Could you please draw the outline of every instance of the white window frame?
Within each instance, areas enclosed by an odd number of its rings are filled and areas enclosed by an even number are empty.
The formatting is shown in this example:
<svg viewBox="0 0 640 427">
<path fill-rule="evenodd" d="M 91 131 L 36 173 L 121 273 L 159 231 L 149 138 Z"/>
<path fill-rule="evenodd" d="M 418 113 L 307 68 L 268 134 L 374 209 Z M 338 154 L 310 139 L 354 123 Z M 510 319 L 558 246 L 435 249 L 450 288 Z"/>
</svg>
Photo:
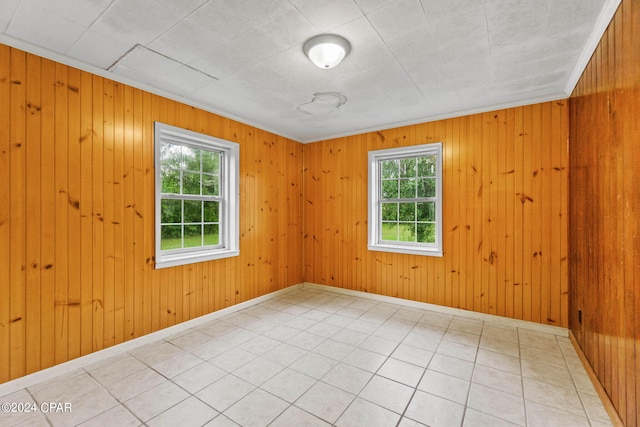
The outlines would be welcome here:
<svg viewBox="0 0 640 427">
<path fill-rule="evenodd" d="M 368 249 L 374 251 L 391 252 L 409 254 L 443 257 L 442 236 L 443 225 L 442 208 L 443 199 L 442 186 L 443 169 L 442 164 L 442 142 L 421 145 L 369 151 L 368 158 Z M 381 240 L 382 229 L 381 212 L 382 201 L 381 190 L 381 177 L 380 162 L 384 160 L 400 159 L 409 157 L 428 156 L 436 155 L 436 183 L 435 212 L 435 243 L 394 242 Z"/>
<path fill-rule="evenodd" d="M 156 269 L 226 258 L 239 255 L 239 144 L 229 141 L 158 122 L 155 122 L 154 131 L 155 157 L 155 245 Z M 192 147 L 204 150 L 222 152 L 222 160 L 220 166 L 220 199 L 221 207 L 219 215 L 219 234 L 220 244 L 215 246 L 206 246 L 194 248 L 166 250 L 161 250 L 161 218 L 162 182 L 161 147 L 163 142 L 172 144 Z"/>
</svg>

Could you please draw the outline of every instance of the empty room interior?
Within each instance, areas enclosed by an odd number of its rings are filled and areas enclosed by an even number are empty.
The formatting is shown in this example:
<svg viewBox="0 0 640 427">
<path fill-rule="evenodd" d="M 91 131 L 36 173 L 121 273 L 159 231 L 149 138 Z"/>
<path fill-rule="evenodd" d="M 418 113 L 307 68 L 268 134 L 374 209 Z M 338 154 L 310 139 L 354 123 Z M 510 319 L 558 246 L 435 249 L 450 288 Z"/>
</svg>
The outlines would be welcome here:
<svg viewBox="0 0 640 427">
<path fill-rule="evenodd" d="M 640 2 L 636 0 L 243 0 L 3 0 L 0 4 L 0 424 L 4 426 L 146 425 L 271 426 L 640 426 L 640 248 Z"/>
</svg>

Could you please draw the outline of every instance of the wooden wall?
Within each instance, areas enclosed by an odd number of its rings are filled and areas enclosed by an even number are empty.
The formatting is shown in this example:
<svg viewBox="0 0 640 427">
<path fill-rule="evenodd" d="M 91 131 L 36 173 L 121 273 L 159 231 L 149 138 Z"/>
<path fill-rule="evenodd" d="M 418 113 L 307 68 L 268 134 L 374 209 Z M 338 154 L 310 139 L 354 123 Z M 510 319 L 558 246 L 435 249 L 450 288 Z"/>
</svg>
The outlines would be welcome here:
<svg viewBox="0 0 640 427">
<path fill-rule="evenodd" d="M 386 295 L 565 327 L 568 323 L 567 173 L 568 109 L 565 101 L 509 109 L 304 145 L 304 281 Z M 367 251 L 367 152 L 371 150 L 432 142 L 443 141 L 444 157 L 444 258 Z"/>
<path fill-rule="evenodd" d="M 302 281 L 302 145 L 296 142 L 15 49 L 0 44 L 0 383 L 273 291 Z M 153 122 L 157 120 L 240 143 L 241 256 L 235 258 L 160 270 L 154 270 L 154 201 Z"/>
<path fill-rule="evenodd" d="M 574 91 L 570 100 L 570 266 L 570 327 L 625 425 L 632 426 L 640 424 L 640 287 L 640 132 L 640 1 L 623 0 L 616 14 Z M 578 318 L 578 309 L 582 309 L 582 324 Z"/>
</svg>

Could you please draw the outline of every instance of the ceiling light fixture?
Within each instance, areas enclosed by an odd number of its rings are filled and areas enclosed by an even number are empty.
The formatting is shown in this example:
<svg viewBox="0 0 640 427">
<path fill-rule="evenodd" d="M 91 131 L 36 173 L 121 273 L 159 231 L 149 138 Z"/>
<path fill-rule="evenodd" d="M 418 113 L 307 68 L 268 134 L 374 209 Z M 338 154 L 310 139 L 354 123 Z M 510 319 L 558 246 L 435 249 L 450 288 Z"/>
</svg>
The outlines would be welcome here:
<svg viewBox="0 0 640 427">
<path fill-rule="evenodd" d="M 314 64 L 320 68 L 328 69 L 337 66 L 348 54 L 351 48 L 350 43 L 344 38 L 340 36 L 332 34 L 323 34 L 314 37 L 306 41 L 303 48 L 305 54 Z"/>
</svg>

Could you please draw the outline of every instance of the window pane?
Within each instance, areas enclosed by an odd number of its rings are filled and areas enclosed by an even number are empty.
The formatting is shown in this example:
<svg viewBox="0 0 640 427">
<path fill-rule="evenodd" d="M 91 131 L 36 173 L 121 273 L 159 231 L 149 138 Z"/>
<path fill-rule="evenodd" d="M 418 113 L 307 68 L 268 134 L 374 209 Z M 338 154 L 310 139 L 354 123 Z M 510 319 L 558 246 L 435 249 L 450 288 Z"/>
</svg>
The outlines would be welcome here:
<svg viewBox="0 0 640 427">
<path fill-rule="evenodd" d="M 180 194 L 180 171 L 168 169 L 161 172 L 161 177 L 162 187 L 161 192 L 167 194 Z"/>
<path fill-rule="evenodd" d="M 205 224 L 204 227 L 204 246 L 211 245 L 217 245 L 220 243 L 219 238 L 219 226 L 216 224 Z"/>
<path fill-rule="evenodd" d="M 161 226 L 161 250 L 165 250 L 178 249 L 182 247 L 182 238 L 181 231 L 182 227 L 179 225 L 174 225 L 170 226 Z"/>
<path fill-rule="evenodd" d="M 398 203 L 382 203 L 382 220 L 385 221 L 397 221 L 398 217 Z"/>
<path fill-rule="evenodd" d="M 183 194 L 187 194 L 198 195 L 200 194 L 200 174 L 198 173 L 187 172 L 183 172 Z"/>
<path fill-rule="evenodd" d="M 428 221 L 435 222 L 435 202 L 425 202 L 423 203 L 417 203 L 417 221 Z"/>
<path fill-rule="evenodd" d="M 180 224 L 182 221 L 182 207 L 181 200 L 165 199 L 161 199 L 161 223 L 169 223 Z"/>
<path fill-rule="evenodd" d="M 397 241 L 398 239 L 397 235 L 398 231 L 397 223 L 393 222 L 389 223 L 390 222 L 382 222 L 381 238 L 382 240 L 391 241 Z"/>
<path fill-rule="evenodd" d="M 434 223 L 417 223 L 417 241 L 423 243 L 435 243 L 436 228 Z"/>
<path fill-rule="evenodd" d="M 386 160 L 380 162 L 382 175 L 382 179 L 398 178 L 399 174 L 398 169 L 399 165 L 397 160 Z"/>
<path fill-rule="evenodd" d="M 181 155 L 181 146 L 167 143 L 163 143 L 161 149 L 161 160 L 162 168 L 167 168 L 180 169 L 182 156 Z"/>
<path fill-rule="evenodd" d="M 382 180 L 382 197 L 387 199 L 392 198 L 398 198 L 398 181 L 394 179 L 395 180 Z"/>
<path fill-rule="evenodd" d="M 202 246 L 202 225 L 184 225 L 184 248 Z"/>
<path fill-rule="evenodd" d="M 436 155 L 421 157 L 418 160 L 418 176 L 423 177 L 430 177 L 436 175 Z"/>
<path fill-rule="evenodd" d="M 182 147 L 183 163 L 183 169 L 192 171 L 200 172 L 200 150 L 196 148 L 188 147 Z"/>
<path fill-rule="evenodd" d="M 423 178 L 418 180 L 418 197 L 436 197 L 436 178 Z"/>
<path fill-rule="evenodd" d="M 416 179 L 399 179 L 400 194 L 400 198 L 416 198 Z"/>
<path fill-rule="evenodd" d="M 219 208 L 220 202 L 212 202 L 204 201 L 204 222 L 219 222 Z"/>
<path fill-rule="evenodd" d="M 400 223 L 399 226 L 399 234 L 398 232 L 399 241 L 406 242 L 416 242 L 415 232 L 414 227 L 415 229 L 415 223 L 406 224 L 408 223 Z"/>
<path fill-rule="evenodd" d="M 416 158 L 409 158 L 407 159 L 400 159 L 400 177 L 416 177 Z"/>
<path fill-rule="evenodd" d="M 202 195 L 220 196 L 219 191 L 219 177 L 214 175 L 202 174 Z"/>
<path fill-rule="evenodd" d="M 208 173 L 214 174 L 218 174 L 219 170 L 220 158 L 220 153 L 218 152 L 202 151 L 202 171 Z"/>
<path fill-rule="evenodd" d="M 414 222 L 416 219 L 416 203 L 399 203 L 399 221 L 409 221 Z"/>
<path fill-rule="evenodd" d="M 184 222 L 187 223 L 202 222 L 202 201 L 184 200 Z"/>
</svg>

